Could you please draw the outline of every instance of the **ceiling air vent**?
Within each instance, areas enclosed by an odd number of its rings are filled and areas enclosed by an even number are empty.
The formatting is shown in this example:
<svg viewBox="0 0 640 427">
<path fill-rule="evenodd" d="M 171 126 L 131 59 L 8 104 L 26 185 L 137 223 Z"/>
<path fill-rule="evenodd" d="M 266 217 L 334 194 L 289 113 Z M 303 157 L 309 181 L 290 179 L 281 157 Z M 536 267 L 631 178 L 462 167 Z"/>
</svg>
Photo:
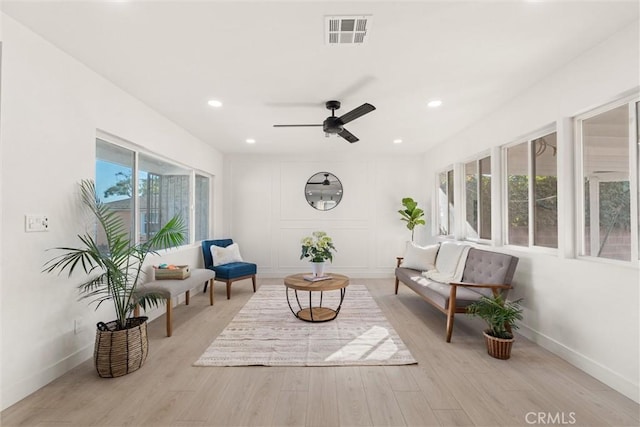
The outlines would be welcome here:
<svg viewBox="0 0 640 427">
<path fill-rule="evenodd" d="M 367 33 L 371 26 L 371 16 L 361 15 L 353 16 L 325 16 L 325 44 L 330 45 L 363 44 L 367 41 Z"/>
</svg>

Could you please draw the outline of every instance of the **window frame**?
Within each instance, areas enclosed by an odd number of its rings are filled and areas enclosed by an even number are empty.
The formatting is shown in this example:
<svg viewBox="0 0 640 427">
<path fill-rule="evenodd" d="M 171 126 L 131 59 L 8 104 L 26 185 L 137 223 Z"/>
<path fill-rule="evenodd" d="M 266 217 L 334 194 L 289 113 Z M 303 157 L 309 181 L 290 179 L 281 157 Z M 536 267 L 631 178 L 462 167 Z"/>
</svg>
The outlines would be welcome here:
<svg viewBox="0 0 640 427">
<path fill-rule="evenodd" d="M 435 198 L 435 207 L 434 211 L 435 215 L 435 219 L 432 223 L 436 226 L 434 231 L 437 238 L 450 239 L 454 238 L 455 234 L 456 209 L 455 202 L 455 196 L 456 192 L 455 185 L 455 169 L 454 165 L 450 165 L 438 171 L 435 175 L 435 193 L 438 197 Z M 444 174 L 447 178 L 447 182 L 446 186 L 447 190 L 447 203 L 446 207 L 447 229 L 447 234 L 441 233 L 442 228 L 442 224 L 440 212 L 440 175 Z M 449 189 L 453 189 L 454 201 L 453 209 L 450 209 L 449 204 L 450 199 Z M 453 220 L 451 220 L 451 210 L 453 210 Z M 450 175 L 453 182 L 449 182 Z"/>
<path fill-rule="evenodd" d="M 138 186 L 140 162 L 140 155 L 144 155 L 148 158 L 158 160 L 188 171 L 189 181 L 189 195 L 188 210 L 189 214 L 188 223 L 190 224 L 186 240 L 180 247 L 188 247 L 201 241 L 195 239 L 195 185 L 196 175 L 208 178 L 209 182 L 208 218 L 207 221 L 209 236 L 212 232 L 212 225 L 213 185 L 214 175 L 208 173 L 194 168 L 182 163 L 158 154 L 144 148 L 136 144 L 99 130 L 94 137 L 94 149 L 99 139 L 103 142 L 133 152 L 132 189 L 133 207 L 132 211 L 134 241 L 137 245 L 140 241 L 141 222 L 140 224 L 140 205 L 135 201 L 139 200 L 139 190 Z M 95 175 L 95 165 L 94 168 L 94 180 L 98 178 Z M 93 158 L 97 160 L 97 151 Z"/>
<path fill-rule="evenodd" d="M 494 204 L 492 191 L 493 187 L 495 165 L 491 150 L 485 150 L 468 159 L 462 163 L 463 177 L 463 183 L 462 206 L 461 212 L 464 224 L 466 221 L 467 216 L 466 171 L 466 165 L 470 163 L 474 162 L 476 166 L 476 177 L 477 175 L 476 189 L 478 196 L 478 212 L 477 216 L 478 220 L 478 237 L 469 236 L 466 232 L 466 226 L 463 232 L 463 239 L 474 243 L 492 245 L 494 241 L 493 236 L 493 230 L 494 226 L 493 219 L 493 214 Z M 491 211 L 489 217 L 490 229 L 490 239 L 480 237 L 481 234 L 480 229 L 482 221 L 482 215 L 480 207 L 482 205 L 481 198 L 481 171 L 480 162 L 488 157 L 491 167 L 491 173 L 490 198 L 489 203 Z"/>
<path fill-rule="evenodd" d="M 561 244 L 560 213 L 560 200 L 558 200 L 556 213 L 557 217 L 557 247 L 555 248 L 535 245 L 535 197 L 533 181 L 533 142 L 538 139 L 556 132 L 556 137 L 557 145 L 561 144 L 557 125 L 555 122 L 518 138 L 511 142 L 500 147 L 501 157 L 500 167 L 501 169 L 501 194 L 500 207 L 502 222 L 500 227 L 503 241 L 505 247 L 515 250 L 528 251 L 558 255 Z M 527 209 L 528 215 L 528 245 L 519 245 L 510 243 L 509 236 L 509 218 L 508 167 L 508 156 L 507 149 L 526 143 L 527 161 L 528 205 Z M 559 192 L 559 185 L 560 178 L 558 169 L 559 163 L 556 161 L 556 178 L 558 183 L 556 189 L 556 197 Z"/>
<path fill-rule="evenodd" d="M 639 233 L 640 189 L 639 165 L 640 159 L 640 125 L 638 118 L 640 114 L 640 96 L 633 94 L 599 106 L 577 115 L 573 118 L 575 141 L 575 152 L 574 201 L 576 208 L 575 239 L 575 258 L 579 259 L 617 265 L 631 265 L 640 266 L 640 237 Z M 583 188 L 584 172 L 584 139 L 582 123 L 586 120 L 620 107 L 627 105 L 628 129 L 628 156 L 630 201 L 630 260 L 624 260 L 600 257 L 585 254 L 586 241 L 585 234 L 585 216 L 580 212 L 585 212 L 586 205 Z"/>
</svg>

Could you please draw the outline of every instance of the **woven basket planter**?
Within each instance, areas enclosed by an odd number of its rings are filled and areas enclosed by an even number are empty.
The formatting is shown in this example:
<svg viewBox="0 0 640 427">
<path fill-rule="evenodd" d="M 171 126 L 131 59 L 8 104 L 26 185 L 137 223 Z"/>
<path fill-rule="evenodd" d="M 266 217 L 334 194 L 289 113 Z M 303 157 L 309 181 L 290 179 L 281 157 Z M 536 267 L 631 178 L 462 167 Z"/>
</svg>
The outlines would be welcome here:
<svg viewBox="0 0 640 427">
<path fill-rule="evenodd" d="M 147 325 L 147 317 L 136 317 L 128 319 L 129 329 L 115 330 L 116 322 L 112 321 L 106 324 L 100 323 L 96 332 L 96 339 L 94 349 L 94 363 L 100 377 L 107 378 L 123 376 L 139 369 L 143 364 L 147 356 L 148 350 Z"/>
<path fill-rule="evenodd" d="M 482 332 L 485 338 L 485 342 L 487 347 L 488 354 L 495 358 L 505 360 L 510 358 L 512 346 L 514 341 L 514 338 L 508 339 L 497 338 L 487 334 L 486 332 Z"/>
</svg>

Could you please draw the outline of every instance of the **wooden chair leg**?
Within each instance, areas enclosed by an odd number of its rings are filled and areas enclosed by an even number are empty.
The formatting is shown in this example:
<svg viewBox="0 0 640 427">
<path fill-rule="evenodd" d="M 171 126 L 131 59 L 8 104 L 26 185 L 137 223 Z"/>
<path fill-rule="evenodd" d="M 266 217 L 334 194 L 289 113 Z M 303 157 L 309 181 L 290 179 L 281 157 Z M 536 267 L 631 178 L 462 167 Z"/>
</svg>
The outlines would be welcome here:
<svg viewBox="0 0 640 427">
<path fill-rule="evenodd" d="M 210 288 L 209 293 L 210 305 L 214 305 L 214 288 L 213 283 L 214 279 L 210 279 Z"/>
<path fill-rule="evenodd" d="M 398 292 L 399 284 L 399 280 L 396 276 L 395 281 L 395 293 L 397 296 Z"/>
<path fill-rule="evenodd" d="M 253 291 L 255 294 L 256 290 L 256 276 L 254 275 L 252 277 Z"/>
<path fill-rule="evenodd" d="M 447 324 L 446 329 L 446 342 L 449 343 L 451 342 L 452 330 L 453 330 L 454 320 L 456 305 L 456 300 L 457 286 L 451 286 L 450 296 L 448 304 Z"/>
<path fill-rule="evenodd" d="M 172 315 L 173 307 L 172 300 L 171 298 L 167 298 L 166 303 L 167 304 L 166 309 L 166 328 L 167 336 L 170 337 L 172 336 Z"/>
<path fill-rule="evenodd" d="M 189 305 L 190 299 L 190 290 L 187 290 L 185 293 L 185 305 Z"/>
<path fill-rule="evenodd" d="M 230 281 L 229 281 L 226 282 L 226 288 L 227 298 L 229 301 L 230 297 L 231 283 Z"/>
<path fill-rule="evenodd" d="M 209 281 L 206 281 L 204 284 L 203 293 L 205 293 L 207 289 L 207 287 L 209 283 Z M 213 284 L 210 285 L 213 286 Z"/>
</svg>

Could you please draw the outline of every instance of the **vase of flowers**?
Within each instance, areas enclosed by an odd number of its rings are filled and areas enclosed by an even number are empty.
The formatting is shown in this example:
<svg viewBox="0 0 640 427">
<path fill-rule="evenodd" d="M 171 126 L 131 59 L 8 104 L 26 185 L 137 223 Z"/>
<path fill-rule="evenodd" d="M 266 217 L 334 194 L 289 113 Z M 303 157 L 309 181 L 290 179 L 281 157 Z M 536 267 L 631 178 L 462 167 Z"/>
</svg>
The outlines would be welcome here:
<svg viewBox="0 0 640 427">
<path fill-rule="evenodd" d="M 323 231 L 317 231 L 312 233 L 312 236 L 305 237 L 301 240 L 302 248 L 300 259 L 309 258 L 312 265 L 312 272 L 314 276 L 322 276 L 324 273 L 324 264 L 328 259 L 331 263 L 333 259 L 332 251 L 337 251 L 330 237 Z"/>
</svg>

